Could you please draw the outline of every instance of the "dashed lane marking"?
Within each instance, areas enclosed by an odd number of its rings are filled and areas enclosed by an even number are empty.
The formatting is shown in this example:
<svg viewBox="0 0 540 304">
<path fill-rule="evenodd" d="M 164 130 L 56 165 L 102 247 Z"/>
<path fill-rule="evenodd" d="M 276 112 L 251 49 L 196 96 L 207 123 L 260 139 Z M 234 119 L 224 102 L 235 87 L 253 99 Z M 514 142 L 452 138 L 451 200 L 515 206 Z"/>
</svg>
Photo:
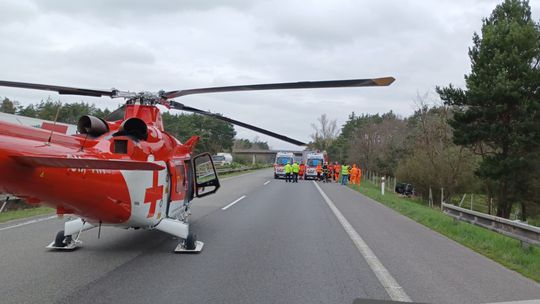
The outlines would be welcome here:
<svg viewBox="0 0 540 304">
<path fill-rule="evenodd" d="M 52 216 L 50 216 L 48 217 L 35 219 L 21 223 L 6 227 L 0 228 L 0 231 L 7 230 L 23 226 L 27 225 L 44 221 L 56 218 L 58 216 L 56 215 Z"/>
<path fill-rule="evenodd" d="M 243 195 L 243 196 L 239 198 L 231 203 L 220 209 L 225 210 L 226 210 L 231 207 L 235 204 L 237 203 L 246 197 L 246 195 Z"/>
</svg>

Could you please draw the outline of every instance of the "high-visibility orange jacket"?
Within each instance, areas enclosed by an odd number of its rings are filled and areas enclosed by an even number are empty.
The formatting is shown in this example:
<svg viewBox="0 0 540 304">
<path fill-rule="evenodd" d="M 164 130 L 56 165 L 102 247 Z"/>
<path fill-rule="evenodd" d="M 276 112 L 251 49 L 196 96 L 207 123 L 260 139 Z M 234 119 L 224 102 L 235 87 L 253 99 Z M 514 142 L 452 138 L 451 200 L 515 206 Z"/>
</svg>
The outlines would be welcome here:
<svg viewBox="0 0 540 304">
<path fill-rule="evenodd" d="M 351 168 L 350 172 L 351 178 L 356 178 L 359 174 L 359 169 L 355 166 L 352 167 L 354 168 Z"/>
<path fill-rule="evenodd" d="M 321 173 L 322 171 L 322 167 L 319 163 L 319 165 L 317 165 L 316 172 Z"/>
</svg>

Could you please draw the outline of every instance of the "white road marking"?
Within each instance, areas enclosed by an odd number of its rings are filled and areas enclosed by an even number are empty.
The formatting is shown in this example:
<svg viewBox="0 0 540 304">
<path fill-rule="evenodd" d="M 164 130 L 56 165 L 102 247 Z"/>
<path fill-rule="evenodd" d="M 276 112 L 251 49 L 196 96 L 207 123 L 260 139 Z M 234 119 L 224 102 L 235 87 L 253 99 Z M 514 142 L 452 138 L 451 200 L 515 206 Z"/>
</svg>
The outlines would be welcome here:
<svg viewBox="0 0 540 304">
<path fill-rule="evenodd" d="M 239 198 L 233 202 L 229 204 L 222 208 L 222 210 L 225 210 L 229 208 L 246 197 L 246 195 L 243 195 L 243 196 Z"/>
<path fill-rule="evenodd" d="M 375 274 L 379 281 L 385 289 L 392 300 L 404 302 L 411 302 L 411 300 L 400 285 L 397 282 L 383 265 L 373 252 L 335 205 L 323 191 L 314 180 L 313 183 L 327 204 L 333 212 L 349 236 L 372 270 Z"/>
<path fill-rule="evenodd" d="M 262 185 L 266 185 L 270 183 L 272 181 L 269 180 L 267 181 Z"/>
<path fill-rule="evenodd" d="M 0 231 L 7 230 L 31 224 L 36 223 L 47 220 L 53 219 L 57 217 L 57 215 L 53 215 L 55 216 L 44 217 L 46 218 L 40 218 L 32 220 L 14 225 L 1 228 L 0 227 Z"/>
</svg>

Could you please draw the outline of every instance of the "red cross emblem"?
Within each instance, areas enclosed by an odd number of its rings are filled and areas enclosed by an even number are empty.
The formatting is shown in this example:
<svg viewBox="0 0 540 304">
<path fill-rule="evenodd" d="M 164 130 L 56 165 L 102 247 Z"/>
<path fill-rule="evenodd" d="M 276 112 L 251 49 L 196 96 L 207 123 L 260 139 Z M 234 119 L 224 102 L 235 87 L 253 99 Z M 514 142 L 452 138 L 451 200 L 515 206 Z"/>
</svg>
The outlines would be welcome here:
<svg viewBox="0 0 540 304">
<path fill-rule="evenodd" d="M 158 171 L 154 171 L 153 174 L 153 184 L 151 188 L 147 188 L 145 194 L 144 203 L 150 203 L 150 207 L 149 212 L 146 218 L 150 218 L 154 216 L 157 202 L 163 197 L 163 186 L 158 186 Z"/>
</svg>

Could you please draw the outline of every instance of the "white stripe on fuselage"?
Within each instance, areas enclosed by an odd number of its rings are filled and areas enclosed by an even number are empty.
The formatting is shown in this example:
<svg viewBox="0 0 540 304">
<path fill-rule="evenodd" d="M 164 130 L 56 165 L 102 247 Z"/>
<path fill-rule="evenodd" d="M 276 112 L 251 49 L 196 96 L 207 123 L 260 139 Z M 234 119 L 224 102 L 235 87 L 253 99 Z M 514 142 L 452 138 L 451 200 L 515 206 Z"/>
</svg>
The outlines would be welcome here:
<svg viewBox="0 0 540 304">
<path fill-rule="evenodd" d="M 166 169 L 157 171 L 157 184 L 154 180 L 154 171 L 142 170 L 120 170 L 121 173 L 126 183 L 130 197 L 131 203 L 131 215 L 126 225 L 136 227 L 151 227 L 156 225 L 162 218 L 166 217 L 166 213 L 169 185 L 168 171 Z M 149 200 L 145 202 L 147 191 L 150 188 L 161 187 L 162 187 L 161 197 L 153 202 Z M 155 209 L 152 215 L 150 211 L 152 204 L 155 204 Z M 162 161 L 154 162 L 166 167 L 166 163 Z"/>
</svg>

